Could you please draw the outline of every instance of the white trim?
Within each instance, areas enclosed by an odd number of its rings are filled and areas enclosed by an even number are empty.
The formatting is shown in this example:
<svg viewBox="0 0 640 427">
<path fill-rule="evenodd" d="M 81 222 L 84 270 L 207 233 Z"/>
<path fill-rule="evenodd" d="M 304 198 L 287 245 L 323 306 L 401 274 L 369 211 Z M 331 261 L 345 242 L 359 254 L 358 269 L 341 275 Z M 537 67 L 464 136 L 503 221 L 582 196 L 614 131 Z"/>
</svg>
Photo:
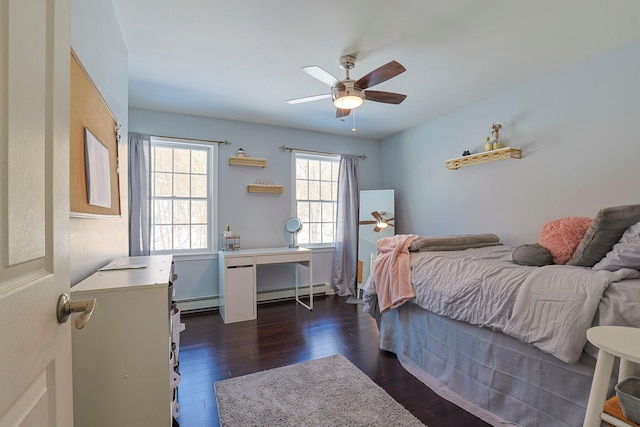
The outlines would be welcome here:
<svg viewBox="0 0 640 427">
<path fill-rule="evenodd" d="M 182 300 L 176 300 L 176 304 L 179 309 L 183 313 L 198 311 L 210 310 L 215 309 L 219 307 L 219 296 L 206 296 L 208 297 L 194 298 Z"/>
<path fill-rule="evenodd" d="M 182 313 L 200 311 L 211 310 L 219 308 L 220 302 L 219 296 L 207 296 L 196 298 L 188 298 L 176 301 L 178 307 Z M 282 289 L 264 290 L 257 290 L 257 303 L 264 303 L 282 300 L 293 300 L 295 297 L 295 288 L 280 288 Z M 333 292 L 328 282 L 314 284 L 313 287 L 314 296 L 321 295 L 331 295 Z M 304 296 L 309 294 L 308 288 L 302 289 L 299 289 L 299 295 Z"/>
<path fill-rule="evenodd" d="M 301 244 L 300 247 L 311 249 L 314 254 L 317 253 L 331 252 L 335 251 L 335 244 Z"/>
<path fill-rule="evenodd" d="M 281 300 L 287 300 L 295 298 L 295 288 L 281 288 L 283 289 L 263 290 L 257 290 L 257 303 L 267 302 Z M 330 288 L 328 281 L 321 283 L 317 283 L 313 285 L 313 292 L 314 296 L 319 295 L 327 295 Z M 309 296 L 309 291 L 308 287 L 298 289 L 298 296 Z"/>
<path fill-rule="evenodd" d="M 182 250 L 178 249 L 151 251 L 152 254 L 171 254 L 175 256 L 198 256 L 201 254 L 207 259 L 214 259 L 216 258 L 206 258 L 206 255 L 213 253 L 217 253 L 219 243 L 217 238 L 218 234 L 218 212 L 219 208 L 218 197 L 219 176 L 218 157 L 219 142 L 207 140 L 200 140 L 188 138 L 181 138 L 150 136 L 150 147 L 152 148 L 156 145 L 165 145 L 173 148 L 182 146 L 186 148 L 190 148 L 202 150 L 206 150 L 208 162 L 207 179 L 208 177 L 207 199 L 209 207 L 208 212 L 208 248 L 197 250 L 190 249 Z M 153 204 L 151 203 L 149 207 L 151 217 L 152 215 Z M 150 152 L 150 162 L 153 162 L 153 157 Z M 152 235 L 152 224 L 150 224 L 150 234 Z M 150 192 L 153 188 L 153 183 L 151 183 Z M 150 174 L 154 168 L 150 167 Z M 150 196 L 151 202 L 154 198 Z"/>
<path fill-rule="evenodd" d="M 218 259 L 218 253 L 216 252 L 201 253 L 203 254 L 196 253 L 180 254 L 181 253 L 173 254 L 174 261 L 190 261 L 209 260 L 213 260 Z"/>
<path fill-rule="evenodd" d="M 88 218 L 109 219 L 116 219 L 123 218 L 121 214 L 108 215 L 110 214 L 102 215 L 104 214 L 96 214 L 80 212 L 70 211 L 69 217 L 74 218 Z"/>
<path fill-rule="evenodd" d="M 339 163 L 342 157 L 340 154 L 322 153 L 317 152 L 313 153 L 299 149 L 290 149 L 291 154 L 291 178 L 292 186 L 291 209 L 291 216 L 297 216 L 297 189 L 296 162 L 297 158 L 327 162 L 331 161 L 335 161 Z M 334 217 L 334 242 L 314 243 L 300 243 L 300 246 L 311 248 L 332 246 L 330 247 L 335 248 L 336 241 L 337 218 Z M 337 204 L 337 199 L 333 202 Z M 307 178 L 307 182 L 309 182 L 309 178 Z M 337 180 L 335 185 L 338 185 Z"/>
<path fill-rule="evenodd" d="M 218 154 L 219 144 L 214 144 L 211 156 L 212 158 L 210 164 L 210 188 L 211 208 L 209 213 L 210 217 L 210 241 L 209 248 L 212 252 L 219 248 L 219 243 L 217 238 L 218 234 L 218 219 L 219 203 L 218 199 L 219 177 Z"/>
</svg>

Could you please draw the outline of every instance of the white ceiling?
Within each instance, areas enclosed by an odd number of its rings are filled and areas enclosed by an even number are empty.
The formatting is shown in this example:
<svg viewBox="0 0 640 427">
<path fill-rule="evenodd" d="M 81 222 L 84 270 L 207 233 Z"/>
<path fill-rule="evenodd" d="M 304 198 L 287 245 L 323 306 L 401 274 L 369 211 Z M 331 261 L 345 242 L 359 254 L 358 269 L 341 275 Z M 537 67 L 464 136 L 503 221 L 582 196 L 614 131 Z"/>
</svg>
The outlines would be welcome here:
<svg viewBox="0 0 640 427">
<path fill-rule="evenodd" d="M 129 106 L 379 139 L 386 137 L 627 42 L 640 38 L 640 1 L 634 0 L 307 0 L 112 0 L 129 53 Z M 335 109 L 329 99 L 294 105 L 287 104 L 285 100 L 329 92 L 329 87 L 302 71 L 302 66 L 317 65 L 341 79 L 345 76 L 338 63 L 340 55 L 357 54 L 356 65 L 350 76 L 356 79 L 393 59 L 406 66 L 406 72 L 379 85 L 373 89 L 408 94 L 407 98 L 401 105 L 388 105 L 369 101 L 355 111 L 357 133 L 353 135 L 351 117 L 345 123 L 335 118 Z"/>
</svg>

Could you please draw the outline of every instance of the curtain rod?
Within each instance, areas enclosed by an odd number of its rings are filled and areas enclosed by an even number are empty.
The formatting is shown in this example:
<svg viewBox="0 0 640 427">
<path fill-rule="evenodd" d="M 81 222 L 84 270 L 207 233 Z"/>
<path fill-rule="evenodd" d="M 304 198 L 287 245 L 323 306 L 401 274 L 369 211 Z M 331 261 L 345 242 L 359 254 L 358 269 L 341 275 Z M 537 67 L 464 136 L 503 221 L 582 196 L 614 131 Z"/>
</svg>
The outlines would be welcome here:
<svg viewBox="0 0 640 427">
<path fill-rule="evenodd" d="M 221 144 L 230 145 L 231 143 L 230 141 L 226 140 L 222 141 L 205 139 L 194 138 L 178 137 L 171 136 L 157 135 L 151 135 L 151 136 L 159 138 L 172 139 L 184 140 L 189 141 L 194 141 L 207 142 Z"/>
<path fill-rule="evenodd" d="M 322 151 L 303 149 L 291 147 L 286 147 L 285 145 L 281 145 L 279 148 L 283 151 L 287 150 L 292 151 L 294 150 L 303 152 L 314 153 L 322 154 L 335 155 L 343 155 L 340 153 L 328 152 Z M 364 160 L 368 157 L 364 154 L 360 155 L 357 156 L 362 159 Z"/>
</svg>

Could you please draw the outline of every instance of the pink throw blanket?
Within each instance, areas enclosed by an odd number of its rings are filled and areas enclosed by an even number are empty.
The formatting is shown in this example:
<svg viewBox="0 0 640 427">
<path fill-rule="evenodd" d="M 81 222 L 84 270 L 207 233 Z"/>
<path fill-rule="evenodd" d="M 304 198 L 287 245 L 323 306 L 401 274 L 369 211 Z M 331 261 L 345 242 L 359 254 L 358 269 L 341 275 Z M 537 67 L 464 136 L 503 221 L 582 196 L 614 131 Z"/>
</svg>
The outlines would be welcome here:
<svg viewBox="0 0 640 427">
<path fill-rule="evenodd" d="M 415 291 L 411 283 L 410 258 L 408 248 L 412 241 L 419 237 L 412 234 L 404 235 L 400 234 L 392 237 L 381 238 L 377 242 L 377 249 L 379 253 L 374 262 L 373 271 L 378 302 L 381 313 L 397 307 L 416 296 Z"/>
</svg>

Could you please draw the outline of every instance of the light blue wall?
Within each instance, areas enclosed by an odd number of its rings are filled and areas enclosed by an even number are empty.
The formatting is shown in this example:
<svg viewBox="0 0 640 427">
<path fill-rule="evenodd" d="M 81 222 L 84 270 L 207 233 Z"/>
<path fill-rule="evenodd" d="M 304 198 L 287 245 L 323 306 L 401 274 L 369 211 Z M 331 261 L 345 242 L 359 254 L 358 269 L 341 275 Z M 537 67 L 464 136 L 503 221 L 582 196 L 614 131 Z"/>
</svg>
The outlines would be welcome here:
<svg viewBox="0 0 640 427">
<path fill-rule="evenodd" d="M 218 199 L 219 203 L 218 232 L 228 223 L 240 235 L 242 248 L 277 247 L 290 244 L 290 236 L 284 229 L 285 222 L 292 214 L 293 195 L 291 154 L 278 148 L 282 145 L 304 149 L 347 154 L 366 155 L 366 159 L 359 162 L 361 189 L 379 189 L 382 182 L 380 148 L 380 142 L 376 140 L 342 136 L 271 126 L 196 116 L 129 108 L 129 127 L 131 131 L 155 135 L 231 141 L 232 145 L 220 145 L 218 163 Z M 176 299 L 185 300 L 218 296 L 217 256 L 177 257 L 176 268 L 179 279 L 176 283 Z M 258 284 L 259 289 L 273 289 L 293 286 L 295 282 L 294 271 L 289 266 L 262 267 Z M 314 250 L 314 283 L 330 282 L 333 248 Z M 267 159 L 267 168 L 228 166 L 228 160 L 241 146 L 249 156 Z M 268 181 L 285 186 L 282 195 L 272 195 L 247 193 L 246 186 L 258 180 Z"/>
<path fill-rule="evenodd" d="M 396 216 L 400 225 L 398 232 L 434 236 L 454 234 L 494 232 L 507 244 L 534 243 L 544 221 L 566 216 L 594 216 L 600 208 L 640 202 L 639 171 L 640 145 L 640 41 L 636 41 L 522 86 L 423 124 L 382 141 L 383 187 L 396 189 Z M 503 123 L 503 144 L 524 150 L 522 160 L 507 160 L 466 167 L 454 171 L 445 169 L 445 160 L 461 156 L 463 151 L 480 152 L 493 122 Z"/>
<path fill-rule="evenodd" d="M 242 248 L 281 246 L 289 243 L 289 237 L 284 228 L 285 221 L 292 214 L 292 173 L 290 152 L 278 149 L 282 145 L 299 148 L 351 154 L 365 154 L 367 158 L 359 162 L 362 189 L 381 188 L 379 141 L 367 139 L 339 136 L 314 132 L 211 118 L 145 110 L 131 108 L 129 112 L 130 131 L 148 134 L 231 141 L 232 145 L 219 145 L 218 177 L 219 181 L 218 196 L 220 206 L 219 210 L 218 231 L 228 223 L 241 237 Z M 250 157 L 267 159 L 267 168 L 228 166 L 228 160 L 241 146 Z M 256 183 L 257 179 L 284 185 L 284 195 L 247 194 L 246 185 Z"/>
<path fill-rule="evenodd" d="M 126 135 L 127 131 L 128 103 L 128 53 L 111 0 L 72 0 L 72 11 L 71 46 L 96 87 L 115 117 L 122 125 L 121 134 Z M 71 283 L 75 284 L 115 258 L 128 255 L 128 211 L 127 167 L 120 167 L 120 186 L 122 217 L 113 219 L 79 218 L 70 218 L 70 257 Z M 120 165 L 127 165 L 126 137 L 121 140 L 118 148 Z"/>
</svg>

